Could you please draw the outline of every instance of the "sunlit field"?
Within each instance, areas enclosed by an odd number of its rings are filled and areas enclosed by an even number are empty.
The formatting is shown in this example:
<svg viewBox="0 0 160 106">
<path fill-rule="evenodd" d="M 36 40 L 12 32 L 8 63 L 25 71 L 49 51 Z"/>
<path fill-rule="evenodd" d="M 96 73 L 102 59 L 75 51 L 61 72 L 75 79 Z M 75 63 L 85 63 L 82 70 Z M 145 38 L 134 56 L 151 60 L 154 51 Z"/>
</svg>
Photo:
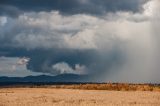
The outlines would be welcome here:
<svg viewBox="0 0 160 106">
<path fill-rule="evenodd" d="M 5 88 L 1 87 L 0 92 L 0 106 L 78 106 L 76 105 L 85 106 L 108 106 L 106 105 L 113 106 L 120 106 L 151 106 L 159 106 L 160 104 L 160 87 L 157 85 L 148 85 L 140 84 L 142 85 L 128 84 L 78 84 L 74 85 L 55 85 L 27 86 L 15 86 L 17 87 L 12 86 Z"/>
</svg>

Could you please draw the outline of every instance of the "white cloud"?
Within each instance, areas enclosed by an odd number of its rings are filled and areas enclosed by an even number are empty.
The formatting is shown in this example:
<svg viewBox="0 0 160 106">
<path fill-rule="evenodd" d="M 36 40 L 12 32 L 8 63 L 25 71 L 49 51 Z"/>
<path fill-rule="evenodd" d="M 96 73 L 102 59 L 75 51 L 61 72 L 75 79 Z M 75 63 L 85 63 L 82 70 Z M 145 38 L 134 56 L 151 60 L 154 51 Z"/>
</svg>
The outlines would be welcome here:
<svg viewBox="0 0 160 106">
<path fill-rule="evenodd" d="M 7 22 L 7 17 L 3 16 L 0 16 L 0 26 L 4 26 Z"/>
<path fill-rule="evenodd" d="M 56 64 L 55 63 L 52 67 L 54 70 L 55 72 L 55 70 L 59 72 L 57 73 L 63 74 L 67 73 L 78 74 L 87 74 L 87 70 L 85 66 L 84 65 L 76 64 L 74 68 L 73 68 L 70 66 L 68 66 L 70 65 L 65 62 L 61 62 Z"/>
<path fill-rule="evenodd" d="M 17 62 L 21 59 L 17 57 L 0 57 L 0 76 L 7 76 L 14 77 L 19 76 L 17 77 L 22 77 L 30 75 L 40 75 L 43 73 L 36 73 L 31 71 L 26 68 L 26 64 L 18 65 L 17 66 Z"/>
</svg>

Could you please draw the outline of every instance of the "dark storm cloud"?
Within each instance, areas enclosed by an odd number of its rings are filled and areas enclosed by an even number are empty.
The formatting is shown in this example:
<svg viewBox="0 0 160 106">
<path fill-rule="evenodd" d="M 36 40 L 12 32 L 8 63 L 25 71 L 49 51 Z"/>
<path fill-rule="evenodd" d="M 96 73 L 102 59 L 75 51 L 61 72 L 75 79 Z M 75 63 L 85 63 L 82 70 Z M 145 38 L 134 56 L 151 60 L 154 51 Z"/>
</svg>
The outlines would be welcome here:
<svg viewBox="0 0 160 106">
<path fill-rule="evenodd" d="M 101 74 L 105 74 L 103 73 L 108 71 L 106 70 L 110 69 L 113 64 L 113 63 L 118 64 L 119 61 L 123 62 L 122 61 L 121 59 L 123 59 L 120 55 L 122 54 L 118 53 L 117 54 L 113 53 L 115 52 L 106 54 L 106 57 L 102 56 L 99 52 L 92 50 L 58 50 L 54 49 L 56 50 L 51 52 L 52 51 L 46 52 L 47 51 L 41 52 L 38 53 L 40 54 L 31 56 L 31 61 L 29 62 L 28 69 L 37 71 L 38 72 L 50 73 L 54 75 L 56 74 L 60 74 L 61 73 L 55 71 L 52 66 L 58 63 L 60 63 L 64 62 L 68 64 L 71 68 L 75 69 L 75 65 L 78 64 L 86 66 L 87 68 L 86 72 L 88 71 L 89 74 L 95 74 L 99 73 L 97 76 Z"/>
<path fill-rule="evenodd" d="M 30 50 L 22 49 L 12 49 L 6 48 L 8 49 L 2 49 L 0 50 L 7 53 L 2 55 L 2 56 L 11 57 L 21 57 L 26 56 L 24 57 L 29 57 L 30 59 L 29 63 L 27 65 L 27 69 L 31 70 L 35 72 L 49 73 L 52 75 L 64 74 L 59 71 L 59 70 L 54 69 L 53 66 L 58 63 L 62 63 L 63 62 L 68 64 L 72 69 L 76 71 L 76 64 L 82 65 L 86 67 L 87 69 L 88 70 L 83 70 L 88 74 L 89 74 L 91 78 L 96 75 L 97 78 L 95 79 L 103 80 L 103 74 L 105 77 L 107 72 L 108 76 L 111 70 L 112 66 L 122 65 L 124 61 L 125 61 L 121 51 L 117 50 L 117 51 L 114 50 L 107 53 L 105 55 L 95 50 L 82 50 L 64 49 L 45 50 L 39 49 Z"/>
<path fill-rule="evenodd" d="M 148 1 L 150 0 L 24 0 L 2 0 L 0 2 L 0 14 L 3 15 L 9 15 L 14 16 L 24 12 L 31 12 L 36 11 L 34 12 L 44 11 L 48 11 L 55 10 L 59 11 L 64 14 L 78 14 L 82 13 L 98 15 L 103 14 L 107 12 L 126 11 L 137 12 L 141 11 L 142 7 L 142 5 Z"/>
</svg>

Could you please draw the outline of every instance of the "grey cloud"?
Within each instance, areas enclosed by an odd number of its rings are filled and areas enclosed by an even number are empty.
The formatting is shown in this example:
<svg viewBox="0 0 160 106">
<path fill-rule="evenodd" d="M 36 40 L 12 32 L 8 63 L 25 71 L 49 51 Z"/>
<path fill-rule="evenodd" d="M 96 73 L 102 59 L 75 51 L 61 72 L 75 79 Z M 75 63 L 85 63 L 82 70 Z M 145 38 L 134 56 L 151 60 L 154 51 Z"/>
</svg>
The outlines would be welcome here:
<svg viewBox="0 0 160 106">
<path fill-rule="evenodd" d="M 10 47 L 8 46 L 17 47 L 23 47 L 28 49 L 41 48 L 52 48 L 56 47 L 61 48 L 96 48 L 93 46 L 95 46 L 92 42 L 92 35 L 86 35 L 90 38 L 85 40 L 85 36 L 81 37 L 80 33 L 85 33 L 85 29 L 88 27 L 89 28 L 96 24 L 96 22 L 101 20 L 95 17 L 84 15 L 80 15 L 70 16 L 64 17 L 57 12 L 52 12 L 48 13 L 42 12 L 39 13 L 30 13 L 20 16 L 16 19 L 10 18 L 5 17 L 7 21 L 4 25 L 0 26 L 1 27 L 0 31 L 1 35 L 0 36 L 0 40 L 2 43 L 1 47 Z M 48 18 L 48 20 L 45 19 Z"/>
<path fill-rule="evenodd" d="M 23 13 L 23 11 L 16 7 L 11 5 L 4 5 L 0 4 L 0 15 L 3 16 L 17 17 L 18 15 Z"/>
<path fill-rule="evenodd" d="M 115 39 L 120 38 L 124 39 L 128 37 L 128 35 L 126 34 L 121 35 L 121 32 L 128 32 L 126 31 L 121 31 L 124 29 L 118 26 L 122 25 L 123 27 L 123 22 L 122 24 L 121 20 L 128 23 L 128 25 L 138 21 L 134 21 L 136 20 L 140 20 L 137 22 L 144 22 L 149 20 L 148 16 L 144 14 L 139 15 L 141 14 L 123 13 L 123 12 L 112 14 L 106 14 L 107 19 L 103 18 L 100 18 L 89 15 L 80 14 L 76 15 L 66 16 L 61 15 L 58 11 L 54 11 L 50 12 L 41 12 L 37 13 L 33 12 L 24 14 L 19 16 L 17 19 L 13 18 L 2 16 L 4 17 L 0 17 L 1 26 L 0 27 L 0 40 L 1 44 L 0 47 L 7 47 L 32 49 L 39 48 L 63 48 L 84 49 L 98 49 L 103 47 L 103 42 L 107 43 L 112 43 L 112 38 L 114 39 L 114 35 L 115 35 Z M 118 30 L 116 31 L 118 32 L 112 32 L 113 28 Z M 102 43 L 101 40 L 104 40 Z M 103 37 L 105 38 L 107 39 L 103 39 Z M 112 19 L 110 18 L 115 17 Z"/>
<path fill-rule="evenodd" d="M 19 0 L 1 0 L 0 3 L 0 13 L 1 15 L 5 15 L 7 14 L 11 16 L 19 15 L 20 14 L 24 12 L 33 12 L 46 11 L 50 11 L 54 10 L 59 11 L 64 14 L 82 14 L 80 13 L 87 14 L 100 15 L 104 14 L 108 12 L 127 11 L 136 12 L 140 12 L 142 9 L 142 5 L 148 1 L 150 0 L 147 0 L 108 0 L 99 0 L 101 1 L 93 0 L 54 0 L 32 0 L 23 1 Z"/>
</svg>

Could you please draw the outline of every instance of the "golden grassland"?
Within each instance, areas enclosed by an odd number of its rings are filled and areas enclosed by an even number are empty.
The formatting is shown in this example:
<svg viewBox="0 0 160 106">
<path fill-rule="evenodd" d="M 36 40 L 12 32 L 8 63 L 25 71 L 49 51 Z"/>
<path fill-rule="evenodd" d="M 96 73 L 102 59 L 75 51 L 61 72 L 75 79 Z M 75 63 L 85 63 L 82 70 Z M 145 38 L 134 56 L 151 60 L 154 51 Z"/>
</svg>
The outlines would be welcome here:
<svg viewBox="0 0 160 106">
<path fill-rule="evenodd" d="M 118 91 L 98 90 L 84 90 L 84 87 L 80 90 L 76 88 L 77 89 L 71 89 L 74 87 L 70 85 L 68 86 L 59 87 L 62 89 L 57 88 L 59 89 L 50 86 L 40 87 L 40 86 L 32 88 L 27 87 L 25 88 L 20 87 L 18 88 L 0 88 L 0 106 L 160 106 L 160 92 L 152 91 Z M 76 85 L 78 86 L 90 86 L 90 88 L 94 89 L 96 89 L 91 87 L 91 85 L 86 84 L 84 85 Z M 71 87 L 70 89 L 63 89 L 66 87 Z M 96 83 L 95 86 L 97 86 Z"/>
<path fill-rule="evenodd" d="M 155 84 L 156 85 L 150 84 L 138 84 L 116 83 L 103 83 L 99 84 L 93 83 L 84 83 L 82 84 L 67 84 L 53 85 L 55 84 L 47 85 L 48 84 L 38 85 L 34 84 L 30 85 L 18 85 L 6 86 L 0 87 L 0 106 L 160 106 L 160 86 Z"/>
</svg>

